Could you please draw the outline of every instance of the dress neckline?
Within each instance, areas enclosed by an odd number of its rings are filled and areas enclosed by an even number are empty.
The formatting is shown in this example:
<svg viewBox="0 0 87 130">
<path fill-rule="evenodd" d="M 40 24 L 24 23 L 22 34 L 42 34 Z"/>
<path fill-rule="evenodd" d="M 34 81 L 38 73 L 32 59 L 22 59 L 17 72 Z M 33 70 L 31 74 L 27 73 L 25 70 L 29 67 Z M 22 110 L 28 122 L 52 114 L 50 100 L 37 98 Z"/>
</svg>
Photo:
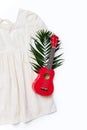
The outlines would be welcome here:
<svg viewBox="0 0 87 130">
<path fill-rule="evenodd" d="M 24 26 L 26 21 L 26 17 L 30 15 L 31 17 L 31 14 L 35 14 L 35 13 L 29 10 L 21 8 L 19 8 L 17 12 L 15 21 L 14 22 L 11 20 L 10 19 L 6 19 L 0 18 L 0 30 L 1 28 L 4 29 L 8 29 L 6 30 L 13 28 Z"/>
<path fill-rule="evenodd" d="M 24 16 L 23 12 L 26 12 L 26 10 L 21 8 L 19 8 L 17 12 L 15 21 L 14 22 L 11 20 L 7 18 L 5 19 L 0 17 L 0 28 L 1 26 L 7 28 L 9 27 L 7 26 L 15 26 L 19 25 L 20 26 L 23 22 L 23 16 Z M 29 12 L 31 12 L 30 10 Z M 21 23 L 20 24 L 20 22 L 21 22 Z"/>
<path fill-rule="evenodd" d="M 13 24 L 13 25 L 17 23 L 20 13 L 22 10 L 23 9 L 19 8 L 16 15 L 16 20 L 14 22 L 11 20 L 6 18 L 6 19 L 0 17 L 0 24 Z"/>
</svg>

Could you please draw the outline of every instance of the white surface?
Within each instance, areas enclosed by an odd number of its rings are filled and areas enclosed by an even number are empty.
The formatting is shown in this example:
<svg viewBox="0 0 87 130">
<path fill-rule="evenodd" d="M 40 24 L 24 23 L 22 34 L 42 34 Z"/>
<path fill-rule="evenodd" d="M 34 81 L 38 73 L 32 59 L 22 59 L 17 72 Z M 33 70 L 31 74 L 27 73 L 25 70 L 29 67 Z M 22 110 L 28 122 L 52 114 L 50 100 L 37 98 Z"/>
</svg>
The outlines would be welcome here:
<svg viewBox="0 0 87 130">
<path fill-rule="evenodd" d="M 56 104 L 57 104 L 58 111 L 54 114 L 42 117 L 31 122 L 25 125 L 25 124 L 13 126 L 14 125 L 2 125 L 1 124 L 0 129 L 7 130 L 17 129 L 18 130 L 36 130 L 34 129 L 42 130 L 47 129 L 54 130 L 52 129 L 59 130 L 87 130 L 87 82 L 86 78 L 87 74 L 87 64 L 86 60 L 87 50 L 87 7 L 86 0 L 52 0 L 54 1 L 46 0 L 42 1 L 40 0 L 34 1 L 36 0 L 14 0 L 16 1 L 11 0 L 5 1 L 6 0 L 0 1 L 0 17 L 3 18 L 7 18 L 11 20 L 15 21 L 17 15 L 17 11 L 19 7 L 31 10 L 35 12 L 40 15 L 45 22 L 48 27 L 57 34 L 58 34 L 62 42 L 62 44 L 64 55 L 65 60 L 64 65 L 57 69 L 54 82 L 55 82 L 55 93 L 54 95 Z"/>
</svg>

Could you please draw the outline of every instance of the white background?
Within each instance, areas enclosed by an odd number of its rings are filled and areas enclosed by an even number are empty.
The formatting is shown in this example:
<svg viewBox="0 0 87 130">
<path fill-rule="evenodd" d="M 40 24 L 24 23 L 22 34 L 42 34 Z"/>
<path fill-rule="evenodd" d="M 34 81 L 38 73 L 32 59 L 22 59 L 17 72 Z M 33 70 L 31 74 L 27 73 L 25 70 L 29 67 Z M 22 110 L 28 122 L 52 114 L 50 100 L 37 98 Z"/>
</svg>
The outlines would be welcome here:
<svg viewBox="0 0 87 130">
<path fill-rule="evenodd" d="M 49 29 L 57 34 L 60 38 L 62 42 L 62 52 L 64 52 L 64 56 L 63 56 L 65 60 L 64 64 L 60 68 L 56 69 L 55 80 L 54 78 L 55 90 L 54 97 L 57 107 L 57 112 L 53 114 L 42 117 L 38 119 L 34 120 L 27 124 L 13 125 L 0 125 L 0 130 L 15 130 L 13 129 L 22 130 L 87 130 L 87 5 L 86 0 L 33 0 L 0 0 L 0 18 L 9 19 L 15 23 L 17 15 L 19 7 L 20 8 L 27 9 L 32 11 L 38 14 L 43 20 Z"/>
</svg>

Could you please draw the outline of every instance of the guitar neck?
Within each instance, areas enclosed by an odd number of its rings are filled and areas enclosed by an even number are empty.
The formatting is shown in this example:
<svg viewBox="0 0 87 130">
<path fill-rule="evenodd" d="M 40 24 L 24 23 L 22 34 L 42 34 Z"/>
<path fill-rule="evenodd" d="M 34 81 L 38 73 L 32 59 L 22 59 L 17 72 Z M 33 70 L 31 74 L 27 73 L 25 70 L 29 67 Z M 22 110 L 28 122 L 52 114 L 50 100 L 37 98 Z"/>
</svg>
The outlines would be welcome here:
<svg viewBox="0 0 87 130">
<path fill-rule="evenodd" d="M 47 66 L 46 66 L 49 70 L 53 68 L 52 67 L 54 56 L 55 52 L 55 48 L 52 48 L 50 54 L 49 60 Z"/>
</svg>

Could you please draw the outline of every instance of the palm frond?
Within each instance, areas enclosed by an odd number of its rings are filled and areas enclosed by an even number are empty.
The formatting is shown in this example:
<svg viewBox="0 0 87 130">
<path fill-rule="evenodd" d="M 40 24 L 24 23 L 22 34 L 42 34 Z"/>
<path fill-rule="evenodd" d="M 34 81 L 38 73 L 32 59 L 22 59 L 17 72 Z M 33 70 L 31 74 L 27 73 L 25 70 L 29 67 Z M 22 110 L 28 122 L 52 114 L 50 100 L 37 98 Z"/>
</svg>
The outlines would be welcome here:
<svg viewBox="0 0 87 130">
<path fill-rule="evenodd" d="M 38 31 L 37 30 L 36 37 L 37 38 L 32 37 L 32 39 L 34 42 L 35 48 L 34 46 L 30 44 L 30 46 L 31 50 L 30 50 L 34 57 L 30 57 L 34 60 L 32 61 L 36 61 L 36 63 L 34 62 L 30 63 L 32 64 L 32 68 L 37 74 L 38 72 L 38 71 L 41 67 L 46 66 L 49 60 L 50 52 L 52 47 L 50 43 L 50 38 L 52 34 L 52 32 L 47 30 L 42 29 Z M 55 56 L 54 57 L 53 62 L 52 69 L 54 69 L 60 66 L 61 65 L 62 65 L 63 60 L 59 58 L 61 57 L 63 53 L 62 54 Z M 60 50 L 60 45 L 59 43 L 55 50 L 55 53 Z"/>
</svg>

